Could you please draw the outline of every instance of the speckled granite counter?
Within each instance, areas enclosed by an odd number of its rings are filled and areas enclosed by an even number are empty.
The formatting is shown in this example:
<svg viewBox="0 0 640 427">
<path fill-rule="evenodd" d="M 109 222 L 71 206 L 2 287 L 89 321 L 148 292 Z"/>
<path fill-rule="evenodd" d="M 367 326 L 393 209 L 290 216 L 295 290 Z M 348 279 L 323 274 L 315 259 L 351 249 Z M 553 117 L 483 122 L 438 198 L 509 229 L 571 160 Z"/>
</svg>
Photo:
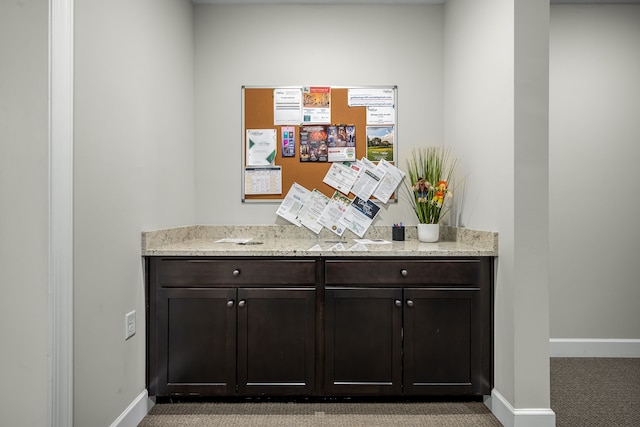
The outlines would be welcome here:
<svg viewBox="0 0 640 427">
<path fill-rule="evenodd" d="M 363 239 L 376 240 L 384 240 L 389 243 L 363 244 L 355 242 L 358 237 L 350 233 L 340 238 L 324 228 L 318 236 L 306 228 L 289 225 L 264 225 L 230 226 L 195 225 L 154 231 L 142 232 L 142 256 L 286 256 L 290 257 L 321 256 L 459 256 L 498 256 L 498 234 L 494 232 L 473 230 L 462 228 L 441 226 L 440 242 L 434 243 L 422 243 L 417 240 L 417 231 L 415 226 L 406 226 L 405 241 L 391 241 L 391 226 L 375 226 L 370 228 Z M 222 238 L 252 238 L 248 244 L 229 243 L 217 243 Z"/>
</svg>

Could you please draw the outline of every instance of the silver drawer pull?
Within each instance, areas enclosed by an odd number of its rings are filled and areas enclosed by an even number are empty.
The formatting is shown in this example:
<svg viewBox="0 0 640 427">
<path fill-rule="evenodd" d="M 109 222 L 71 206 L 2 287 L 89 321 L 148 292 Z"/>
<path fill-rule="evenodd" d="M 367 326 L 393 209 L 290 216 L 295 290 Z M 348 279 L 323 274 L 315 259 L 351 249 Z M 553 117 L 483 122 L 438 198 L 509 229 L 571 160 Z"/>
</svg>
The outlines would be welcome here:
<svg viewBox="0 0 640 427">
<path fill-rule="evenodd" d="M 232 274 L 234 275 L 232 276 L 239 276 L 241 272 L 240 269 L 235 269 Z"/>
<path fill-rule="evenodd" d="M 413 307 L 414 305 L 414 301 L 409 299 L 409 300 L 406 301 L 407 306 L 409 307 Z"/>
<path fill-rule="evenodd" d="M 233 307 L 234 303 L 234 301 L 233 300 L 229 300 L 228 302 L 227 300 L 227 307 Z"/>
<path fill-rule="evenodd" d="M 246 300 L 241 300 L 238 302 L 238 306 L 240 307 L 244 307 L 246 304 Z"/>
<path fill-rule="evenodd" d="M 403 277 L 407 277 L 408 275 L 408 271 L 406 269 L 402 269 L 400 272 L 400 273 Z"/>
<path fill-rule="evenodd" d="M 394 302 L 397 307 L 401 307 L 402 306 L 402 302 L 400 300 L 396 299 L 395 302 Z"/>
</svg>

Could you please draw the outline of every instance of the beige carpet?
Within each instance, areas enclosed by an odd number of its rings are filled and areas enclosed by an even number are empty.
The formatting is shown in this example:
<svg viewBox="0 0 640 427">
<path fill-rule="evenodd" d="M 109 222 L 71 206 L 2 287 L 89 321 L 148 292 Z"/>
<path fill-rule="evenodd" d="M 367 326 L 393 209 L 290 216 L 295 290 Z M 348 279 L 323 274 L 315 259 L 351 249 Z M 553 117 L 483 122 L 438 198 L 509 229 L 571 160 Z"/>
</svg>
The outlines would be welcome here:
<svg viewBox="0 0 640 427">
<path fill-rule="evenodd" d="M 434 402 L 426 403 L 422 402 L 366 403 L 257 403 L 183 403 L 157 404 L 138 427 L 202 426 L 247 427 L 257 426 L 266 427 L 286 426 L 357 427 L 387 427 L 391 426 L 416 427 L 420 426 L 455 427 L 469 427 L 502 426 L 481 402 L 460 402 L 450 403 Z"/>
</svg>

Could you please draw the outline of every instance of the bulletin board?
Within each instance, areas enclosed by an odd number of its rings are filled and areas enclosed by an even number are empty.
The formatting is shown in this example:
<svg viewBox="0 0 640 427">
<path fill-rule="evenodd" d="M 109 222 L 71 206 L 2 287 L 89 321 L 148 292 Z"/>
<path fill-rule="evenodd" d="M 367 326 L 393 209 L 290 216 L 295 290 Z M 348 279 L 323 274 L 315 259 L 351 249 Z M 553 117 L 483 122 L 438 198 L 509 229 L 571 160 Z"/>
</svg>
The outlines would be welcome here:
<svg viewBox="0 0 640 427">
<path fill-rule="evenodd" d="M 291 157 L 284 157 L 282 143 L 282 125 L 274 125 L 274 90 L 281 87 L 242 86 L 242 202 L 279 202 L 283 200 L 294 182 L 310 190 L 317 189 L 330 198 L 336 190 L 322 182 L 333 162 L 301 161 L 300 136 L 301 127 L 307 123 L 296 125 L 285 125 L 294 128 L 295 140 L 295 154 Z M 247 164 L 247 131 L 255 129 L 276 130 L 276 154 L 271 169 L 281 169 L 281 194 L 253 194 L 246 191 L 245 172 L 251 166 Z M 348 106 L 349 89 L 389 89 L 393 91 L 394 104 L 393 109 L 393 159 L 386 159 L 395 164 L 398 157 L 397 146 L 397 86 L 372 86 L 331 87 L 330 103 L 331 125 L 355 125 L 355 158 L 360 159 L 367 156 L 367 106 Z"/>
</svg>

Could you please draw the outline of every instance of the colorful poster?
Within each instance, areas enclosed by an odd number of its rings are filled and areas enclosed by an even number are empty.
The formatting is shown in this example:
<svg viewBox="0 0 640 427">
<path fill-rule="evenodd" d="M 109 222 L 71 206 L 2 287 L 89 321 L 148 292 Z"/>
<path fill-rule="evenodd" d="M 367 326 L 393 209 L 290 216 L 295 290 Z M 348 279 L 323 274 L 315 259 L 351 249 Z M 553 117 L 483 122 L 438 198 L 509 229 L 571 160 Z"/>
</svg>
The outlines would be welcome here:
<svg viewBox="0 0 640 427">
<path fill-rule="evenodd" d="M 302 126 L 300 129 L 300 162 L 328 162 L 327 126 L 314 125 L 316 126 Z"/>
<path fill-rule="evenodd" d="M 366 126 L 367 152 L 366 158 L 371 161 L 377 162 L 383 159 L 390 162 L 394 162 L 394 142 L 395 126 Z"/>
<path fill-rule="evenodd" d="M 329 124 L 331 121 L 331 87 L 305 87 L 303 90 L 303 124 Z"/>
<path fill-rule="evenodd" d="M 281 127 L 282 155 L 284 157 L 295 157 L 295 127 Z"/>
<path fill-rule="evenodd" d="M 356 160 L 355 137 L 355 125 L 336 125 L 328 127 L 328 161 L 333 162 L 342 162 L 347 161 L 351 162 Z"/>
</svg>

